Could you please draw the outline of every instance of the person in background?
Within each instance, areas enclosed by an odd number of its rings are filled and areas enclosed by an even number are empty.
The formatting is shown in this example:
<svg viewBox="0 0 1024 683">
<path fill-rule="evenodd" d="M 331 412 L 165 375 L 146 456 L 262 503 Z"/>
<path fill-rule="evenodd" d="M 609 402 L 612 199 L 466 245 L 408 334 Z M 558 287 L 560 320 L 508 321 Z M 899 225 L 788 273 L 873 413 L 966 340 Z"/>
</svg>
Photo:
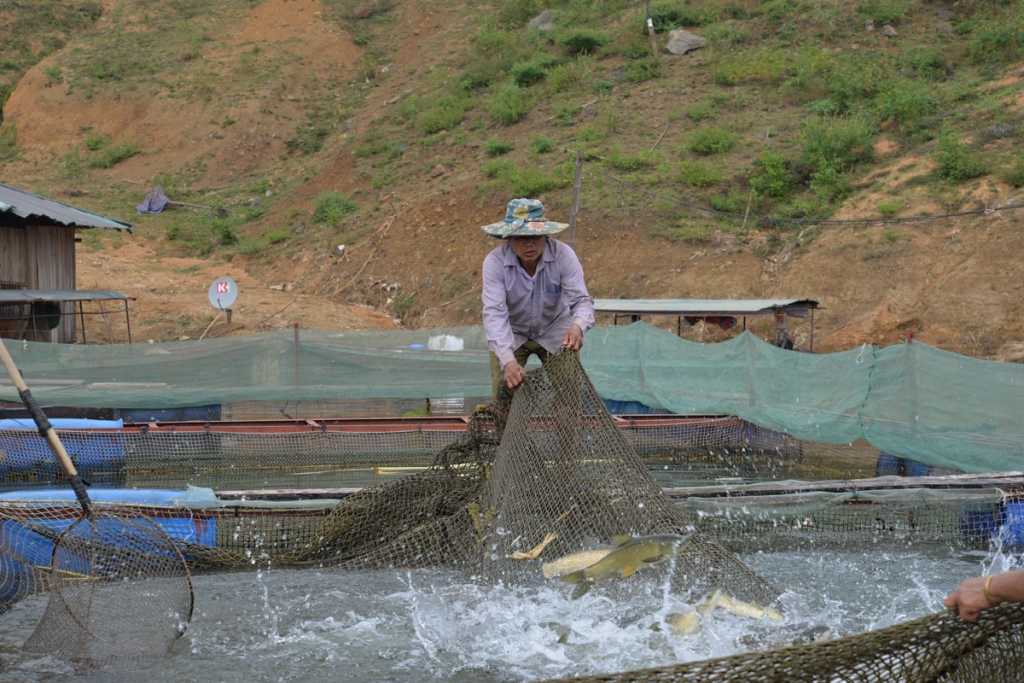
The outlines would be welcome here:
<svg viewBox="0 0 1024 683">
<path fill-rule="evenodd" d="M 504 242 L 489 253 L 483 263 L 483 323 L 490 351 L 493 391 L 496 398 L 500 382 L 514 390 L 525 378 L 525 366 L 530 355 L 537 355 L 542 363 L 562 346 L 576 352 L 582 347 L 586 333 L 594 324 L 594 303 L 585 286 L 583 269 L 574 251 L 566 244 L 551 237 L 565 230 L 567 224 L 543 220 L 545 207 L 539 200 L 520 198 L 508 202 L 505 220 L 480 227 L 482 231 Z"/>
<path fill-rule="evenodd" d="M 975 621 L 982 611 L 996 606 L 1004 602 L 1024 602 L 1024 570 L 1019 569 L 982 577 L 971 578 L 963 581 L 957 589 L 944 600 L 945 607 L 957 607 L 960 616 L 966 621 Z"/>
</svg>

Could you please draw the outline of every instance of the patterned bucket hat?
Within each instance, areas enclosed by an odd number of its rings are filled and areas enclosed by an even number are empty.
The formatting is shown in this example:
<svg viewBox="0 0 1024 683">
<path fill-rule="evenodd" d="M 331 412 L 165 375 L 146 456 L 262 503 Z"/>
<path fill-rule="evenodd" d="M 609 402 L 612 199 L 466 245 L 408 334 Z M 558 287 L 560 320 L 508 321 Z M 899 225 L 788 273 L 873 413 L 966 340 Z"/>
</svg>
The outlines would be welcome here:
<svg viewBox="0 0 1024 683">
<path fill-rule="evenodd" d="M 546 210 L 544 206 L 539 200 L 520 198 L 511 200 L 508 204 L 505 220 L 480 227 L 482 231 L 496 238 L 503 239 L 515 236 L 528 236 L 553 235 L 563 232 L 569 224 L 550 221 L 540 220 Z"/>
</svg>

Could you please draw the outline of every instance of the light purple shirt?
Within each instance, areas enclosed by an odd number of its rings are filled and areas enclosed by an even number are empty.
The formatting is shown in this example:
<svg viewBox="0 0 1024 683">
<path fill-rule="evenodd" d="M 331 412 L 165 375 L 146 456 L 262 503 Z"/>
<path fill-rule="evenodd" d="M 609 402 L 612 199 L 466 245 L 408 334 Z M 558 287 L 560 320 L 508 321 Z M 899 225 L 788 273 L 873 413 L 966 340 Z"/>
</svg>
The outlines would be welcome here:
<svg viewBox="0 0 1024 683">
<path fill-rule="evenodd" d="M 564 335 L 572 324 L 577 324 L 584 334 L 594 325 L 594 301 L 586 289 L 582 267 L 574 251 L 566 244 L 549 237 L 533 277 L 529 276 L 520 264 L 508 241 L 492 251 L 483 261 L 483 322 L 490 349 L 497 355 L 502 367 L 514 359 L 513 351 L 529 340 L 534 340 L 550 352 L 557 352 L 561 346 Z"/>
</svg>

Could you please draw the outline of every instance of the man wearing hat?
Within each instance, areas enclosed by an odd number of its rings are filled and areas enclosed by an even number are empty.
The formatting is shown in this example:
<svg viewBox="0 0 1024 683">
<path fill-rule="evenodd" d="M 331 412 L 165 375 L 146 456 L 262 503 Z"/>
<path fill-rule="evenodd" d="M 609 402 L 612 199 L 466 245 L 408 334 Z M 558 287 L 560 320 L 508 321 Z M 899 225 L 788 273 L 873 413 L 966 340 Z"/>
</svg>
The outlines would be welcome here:
<svg viewBox="0 0 1024 683">
<path fill-rule="evenodd" d="M 568 245 L 550 236 L 563 232 L 567 224 L 543 220 L 544 205 L 536 199 L 514 199 L 508 203 L 505 220 L 481 227 L 485 233 L 503 240 L 503 244 L 489 253 L 483 264 L 483 322 L 489 345 L 494 395 L 502 379 L 509 389 L 517 387 L 525 378 L 524 367 L 530 355 L 535 353 L 542 362 L 562 347 L 577 352 L 582 346 L 585 334 L 594 324 L 594 303 L 585 286 L 583 270 L 575 253 Z"/>
</svg>

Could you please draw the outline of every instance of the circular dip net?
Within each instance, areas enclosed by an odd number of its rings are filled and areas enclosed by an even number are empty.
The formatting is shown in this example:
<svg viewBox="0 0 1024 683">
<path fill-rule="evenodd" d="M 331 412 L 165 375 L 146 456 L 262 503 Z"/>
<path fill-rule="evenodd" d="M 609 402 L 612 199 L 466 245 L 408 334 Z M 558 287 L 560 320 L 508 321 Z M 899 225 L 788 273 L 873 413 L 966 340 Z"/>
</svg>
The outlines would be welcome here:
<svg viewBox="0 0 1024 683">
<path fill-rule="evenodd" d="M 192 614 L 193 588 L 189 570 L 173 541 L 157 524 L 147 518 L 122 516 L 113 511 L 99 512 L 94 510 L 55 537 L 49 576 L 50 597 L 42 619 L 23 647 L 28 652 L 54 655 L 83 667 L 92 668 L 132 662 L 144 663 L 169 651 L 176 640 L 183 634 Z"/>
<path fill-rule="evenodd" d="M 779 591 L 704 533 L 665 494 L 623 436 L 584 372 L 576 353 L 566 352 L 550 358 L 543 368 L 531 372 L 523 385 L 488 407 L 476 411 L 463 437 L 442 450 L 428 470 L 391 483 L 365 489 L 343 500 L 322 523 L 311 542 L 276 560 L 353 568 L 458 567 L 488 581 L 524 583 L 560 577 L 614 593 L 640 589 L 654 581 L 668 581 L 679 594 L 698 598 L 717 589 L 741 600 L 766 604 L 777 598 Z M 607 573 L 584 576 L 574 573 L 607 555 Z M 648 579 L 608 580 L 638 571 Z"/>
</svg>

